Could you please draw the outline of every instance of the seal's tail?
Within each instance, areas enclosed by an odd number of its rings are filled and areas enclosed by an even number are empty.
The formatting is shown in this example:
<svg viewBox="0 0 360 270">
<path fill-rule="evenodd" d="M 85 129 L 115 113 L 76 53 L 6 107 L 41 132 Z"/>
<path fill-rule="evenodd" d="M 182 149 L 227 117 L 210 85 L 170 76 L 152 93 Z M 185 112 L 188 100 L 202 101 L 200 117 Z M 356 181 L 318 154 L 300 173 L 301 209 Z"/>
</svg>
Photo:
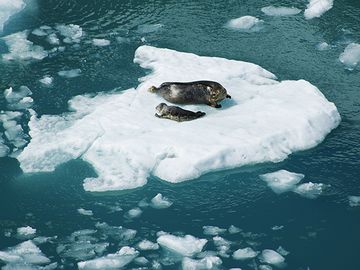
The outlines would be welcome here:
<svg viewBox="0 0 360 270">
<path fill-rule="evenodd" d="M 155 86 L 151 86 L 148 90 L 149 92 L 154 93 L 158 90 Z"/>
<path fill-rule="evenodd" d="M 207 114 L 205 112 L 197 111 L 196 113 L 196 117 L 199 118 L 204 116 Z"/>
</svg>

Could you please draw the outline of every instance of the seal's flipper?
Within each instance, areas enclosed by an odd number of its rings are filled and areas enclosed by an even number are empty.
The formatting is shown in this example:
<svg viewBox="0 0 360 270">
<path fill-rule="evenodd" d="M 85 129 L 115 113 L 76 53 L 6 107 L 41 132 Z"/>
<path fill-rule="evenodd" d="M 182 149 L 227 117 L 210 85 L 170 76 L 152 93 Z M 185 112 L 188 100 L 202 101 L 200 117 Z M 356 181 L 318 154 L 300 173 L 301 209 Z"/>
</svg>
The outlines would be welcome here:
<svg viewBox="0 0 360 270">
<path fill-rule="evenodd" d="M 159 114 L 155 113 L 155 116 L 159 118 L 162 118 Z"/>
<path fill-rule="evenodd" d="M 226 99 L 227 98 L 231 99 L 231 96 L 230 95 L 226 95 Z"/>
</svg>

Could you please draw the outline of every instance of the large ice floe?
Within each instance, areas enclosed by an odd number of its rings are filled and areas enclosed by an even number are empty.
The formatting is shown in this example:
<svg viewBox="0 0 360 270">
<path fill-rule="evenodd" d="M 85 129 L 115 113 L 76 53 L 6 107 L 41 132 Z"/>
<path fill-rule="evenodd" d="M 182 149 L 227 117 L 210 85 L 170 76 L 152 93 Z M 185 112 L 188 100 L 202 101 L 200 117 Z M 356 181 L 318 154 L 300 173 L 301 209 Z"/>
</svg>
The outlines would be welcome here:
<svg viewBox="0 0 360 270">
<path fill-rule="evenodd" d="M 333 0 L 309 0 L 307 7 L 304 12 L 304 15 L 306 19 L 311 19 L 322 16 L 322 15 L 333 7 Z"/>
<path fill-rule="evenodd" d="M 4 24 L 8 21 L 11 16 L 20 11 L 25 7 L 25 4 L 23 0 L 1 0 L 0 3 L 0 32 L 4 31 L 3 30 Z"/>
<path fill-rule="evenodd" d="M 196 178 L 207 172 L 266 162 L 280 162 L 293 152 L 308 149 L 320 143 L 331 130 L 337 127 L 340 121 L 340 116 L 334 104 L 328 101 L 318 89 L 307 81 L 277 81 L 276 76 L 255 64 L 214 57 L 203 57 L 193 54 L 141 45 L 136 51 L 135 60 L 142 68 L 152 70 L 148 75 L 140 79 L 140 85 L 135 89 L 109 93 L 100 93 L 95 96 L 77 96 L 69 101 L 70 112 L 62 115 L 44 115 L 39 118 L 33 115 L 29 123 L 31 141 L 18 157 L 22 169 L 25 173 L 52 171 L 59 165 L 70 160 L 80 158 L 92 164 L 99 177 L 85 179 L 84 188 L 88 191 L 101 191 L 130 189 L 145 185 L 150 174 L 169 182 L 176 183 Z M 165 81 L 193 81 L 196 80 L 212 80 L 220 82 L 228 91 L 232 98 L 223 102 L 223 108 L 217 109 L 207 106 L 183 106 L 187 109 L 206 111 L 206 117 L 193 121 L 179 123 L 154 117 L 155 108 L 163 99 L 147 91 L 150 86 L 159 85 Z"/>
<path fill-rule="evenodd" d="M 270 16 L 288 16 L 295 15 L 301 12 L 301 10 L 293 7 L 279 7 L 271 6 L 268 6 L 261 8 L 261 11 L 267 15 Z"/>
<path fill-rule="evenodd" d="M 345 65 L 348 70 L 352 70 L 357 66 L 360 61 L 360 44 L 354 43 L 350 43 L 345 49 L 343 53 L 339 56 L 339 60 Z"/>
</svg>

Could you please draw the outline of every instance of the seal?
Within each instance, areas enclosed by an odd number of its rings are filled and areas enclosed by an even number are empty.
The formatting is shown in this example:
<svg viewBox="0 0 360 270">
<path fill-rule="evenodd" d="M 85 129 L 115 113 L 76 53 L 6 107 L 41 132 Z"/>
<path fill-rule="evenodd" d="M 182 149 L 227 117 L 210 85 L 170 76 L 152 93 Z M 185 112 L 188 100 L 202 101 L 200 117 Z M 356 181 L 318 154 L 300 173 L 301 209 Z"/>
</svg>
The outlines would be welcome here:
<svg viewBox="0 0 360 270">
<path fill-rule="evenodd" d="M 186 110 L 176 106 L 168 106 L 168 105 L 164 103 L 160 103 L 160 104 L 156 106 L 157 113 L 155 115 L 156 117 L 161 118 L 173 120 L 179 122 L 194 120 L 201 117 L 205 115 L 205 113 L 200 111 L 196 112 Z"/>
<path fill-rule="evenodd" d="M 217 103 L 226 98 L 232 98 L 227 93 L 226 89 L 220 84 L 216 82 L 212 81 L 195 81 L 193 82 L 164 82 L 158 87 L 153 86 L 148 89 L 150 92 L 159 94 L 162 97 L 169 102 L 176 104 L 205 104 L 217 108 L 221 108 L 221 105 Z"/>
</svg>

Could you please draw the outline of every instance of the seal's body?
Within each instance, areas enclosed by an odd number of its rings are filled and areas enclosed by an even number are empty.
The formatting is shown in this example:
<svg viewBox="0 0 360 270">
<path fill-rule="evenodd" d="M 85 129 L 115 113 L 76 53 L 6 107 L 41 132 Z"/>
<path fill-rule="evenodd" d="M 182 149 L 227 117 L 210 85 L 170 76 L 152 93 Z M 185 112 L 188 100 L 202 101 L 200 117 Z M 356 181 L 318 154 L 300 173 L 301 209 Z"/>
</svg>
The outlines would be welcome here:
<svg viewBox="0 0 360 270">
<path fill-rule="evenodd" d="M 154 86 L 150 87 L 148 91 L 158 94 L 168 101 L 172 103 L 179 104 L 205 104 L 220 109 L 221 105 L 217 103 L 226 98 L 232 98 L 227 93 L 226 89 L 220 84 L 216 82 L 212 81 L 195 81 L 193 82 L 166 82 L 161 84 L 158 88 Z"/>
<path fill-rule="evenodd" d="M 176 106 L 169 106 L 165 103 L 161 103 L 156 107 L 157 113 L 154 115 L 159 118 L 163 118 L 172 120 L 180 122 L 193 120 L 201 117 L 205 115 L 205 113 L 200 111 L 196 112 L 186 110 Z"/>
</svg>

